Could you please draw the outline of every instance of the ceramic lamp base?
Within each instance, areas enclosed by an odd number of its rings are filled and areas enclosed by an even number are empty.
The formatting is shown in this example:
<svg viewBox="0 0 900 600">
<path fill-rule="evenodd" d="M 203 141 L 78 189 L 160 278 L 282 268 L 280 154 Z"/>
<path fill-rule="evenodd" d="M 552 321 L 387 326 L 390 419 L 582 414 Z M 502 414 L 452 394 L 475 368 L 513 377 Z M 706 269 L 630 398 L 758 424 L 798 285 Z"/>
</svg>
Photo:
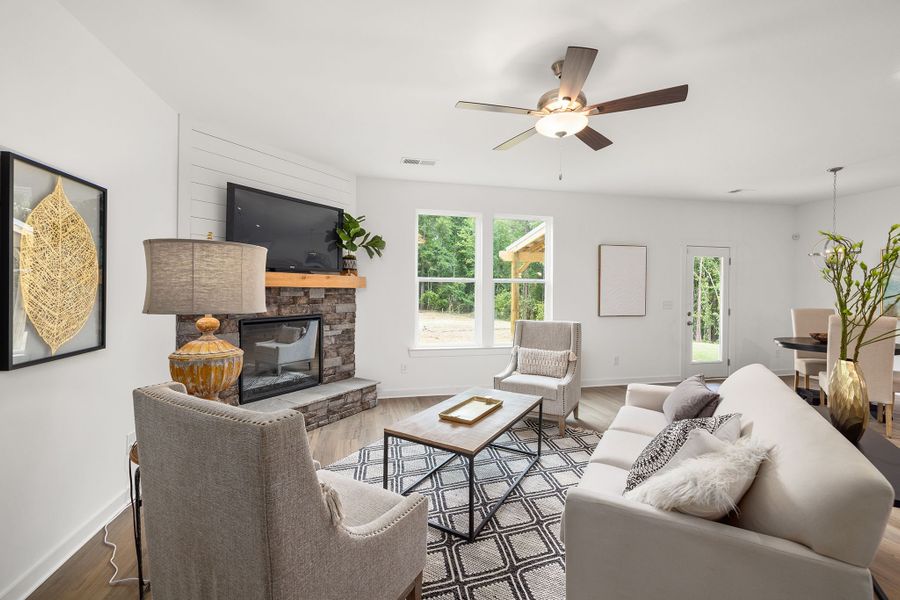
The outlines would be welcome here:
<svg viewBox="0 0 900 600">
<path fill-rule="evenodd" d="M 215 336 L 214 332 L 219 329 L 219 321 L 209 314 L 197 320 L 197 328 L 202 333 L 200 337 L 185 344 L 175 352 L 169 355 L 170 371 L 172 379 L 185 385 L 188 394 L 209 400 L 218 401 L 220 393 L 230 387 L 237 381 L 242 369 L 244 352 L 230 343 Z"/>
</svg>

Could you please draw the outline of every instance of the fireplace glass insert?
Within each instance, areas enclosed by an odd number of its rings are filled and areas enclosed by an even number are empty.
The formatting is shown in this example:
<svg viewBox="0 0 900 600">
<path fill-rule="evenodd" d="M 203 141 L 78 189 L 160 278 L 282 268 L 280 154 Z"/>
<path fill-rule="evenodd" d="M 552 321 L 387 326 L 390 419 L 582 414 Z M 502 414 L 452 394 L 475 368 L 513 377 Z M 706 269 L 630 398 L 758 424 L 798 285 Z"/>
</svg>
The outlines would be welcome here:
<svg viewBox="0 0 900 600">
<path fill-rule="evenodd" d="M 248 319 L 240 320 L 240 346 L 245 351 L 244 364 L 239 384 L 241 404 L 284 393 L 321 384 L 322 374 L 322 357 L 321 315 Z"/>
</svg>

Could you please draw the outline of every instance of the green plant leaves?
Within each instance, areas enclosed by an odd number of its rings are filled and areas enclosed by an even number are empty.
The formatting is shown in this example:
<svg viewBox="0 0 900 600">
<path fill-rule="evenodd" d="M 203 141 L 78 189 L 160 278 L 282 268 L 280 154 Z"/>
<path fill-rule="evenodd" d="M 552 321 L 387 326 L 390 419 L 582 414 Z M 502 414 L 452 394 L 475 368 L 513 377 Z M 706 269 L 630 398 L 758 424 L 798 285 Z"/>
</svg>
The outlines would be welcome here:
<svg viewBox="0 0 900 600">
<path fill-rule="evenodd" d="M 339 239 L 338 244 L 342 249 L 354 252 L 361 248 L 366 251 L 369 257 L 373 258 L 376 254 L 380 257 L 385 246 L 385 242 L 380 235 L 374 235 L 363 228 L 360 224 L 365 221 L 366 216 L 354 217 L 345 211 L 344 215 L 343 226 L 335 229 Z"/>
</svg>

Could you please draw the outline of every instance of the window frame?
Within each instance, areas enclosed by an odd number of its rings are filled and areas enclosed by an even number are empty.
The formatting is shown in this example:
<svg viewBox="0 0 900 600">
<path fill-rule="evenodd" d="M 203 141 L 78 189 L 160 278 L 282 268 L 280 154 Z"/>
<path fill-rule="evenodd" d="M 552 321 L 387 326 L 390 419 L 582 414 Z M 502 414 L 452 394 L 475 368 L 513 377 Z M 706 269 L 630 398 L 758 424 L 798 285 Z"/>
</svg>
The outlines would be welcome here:
<svg viewBox="0 0 900 600">
<path fill-rule="evenodd" d="M 512 283 L 540 283 L 544 285 L 544 320 L 552 320 L 552 296 L 551 292 L 552 276 L 551 272 L 552 258 L 552 217 L 532 215 L 498 213 L 491 215 L 490 221 L 491 246 L 490 267 L 490 325 L 486 331 L 485 347 L 508 348 L 512 347 L 512 342 L 507 342 L 498 343 L 494 338 L 496 284 Z M 493 256 L 492 252 L 494 223 L 497 220 L 540 221 L 545 224 L 545 247 L 542 278 L 500 278 L 494 277 L 493 268 Z"/>
<path fill-rule="evenodd" d="M 495 283 L 542 283 L 544 287 L 544 320 L 552 320 L 553 217 L 538 215 L 445 210 L 421 208 L 416 210 L 412 240 L 414 252 L 413 271 L 413 292 L 414 328 L 409 352 L 409 356 L 449 356 L 461 354 L 504 354 L 512 346 L 511 342 L 495 343 L 494 336 Z M 475 227 L 475 261 L 474 278 L 464 277 L 419 277 L 418 235 L 420 215 L 429 215 L 474 218 Z M 419 339 L 420 324 L 419 315 L 419 286 L 420 282 L 455 283 L 474 283 L 475 295 L 474 317 L 475 321 L 474 339 L 471 344 L 449 345 L 423 345 Z M 540 221 L 545 224 L 545 251 L 543 275 L 542 279 L 512 278 L 495 278 L 493 271 L 493 229 L 495 220 L 511 220 Z"/>
<path fill-rule="evenodd" d="M 483 304 L 482 275 L 481 271 L 482 239 L 482 214 L 473 212 L 424 209 L 417 209 L 415 215 L 415 234 L 413 238 L 415 256 L 414 265 L 414 308 L 415 322 L 412 348 L 421 349 L 438 349 L 473 348 L 479 347 L 479 340 L 483 339 L 482 328 L 483 324 L 481 312 L 478 308 Z M 419 275 L 419 246 L 418 242 L 419 218 L 423 215 L 474 218 L 475 240 L 474 256 L 475 262 L 474 277 L 424 277 Z M 467 344 L 451 345 L 428 345 L 422 344 L 419 338 L 420 327 L 419 310 L 419 287 L 422 282 L 445 283 L 474 283 L 474 306 L 473 313 L 475 322 L 472 342 Z"/>
</svg>

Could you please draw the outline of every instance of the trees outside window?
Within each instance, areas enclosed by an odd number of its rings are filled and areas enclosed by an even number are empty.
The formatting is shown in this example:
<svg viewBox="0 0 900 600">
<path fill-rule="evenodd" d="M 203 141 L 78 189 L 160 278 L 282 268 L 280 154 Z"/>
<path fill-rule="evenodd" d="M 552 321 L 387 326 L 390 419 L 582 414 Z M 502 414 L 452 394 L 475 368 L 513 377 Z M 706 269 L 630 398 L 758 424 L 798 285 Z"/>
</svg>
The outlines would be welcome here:
<svg viewBox="0 0 900 600">
<path fill-rule="evenodd" d="M 417 320 L 416 347 L 432 347 L 506 345 L 511 343 L 516 319 L 542 319 L 546 317 L 545 293 L 548 283 L 545 262 L 549 237 L 549 224 L 547 220 L 526 217 L 506 218 L 497 217 L 483 224 L 480 215 L 420 212 L 417 222 Z M 482 269 L 481 241 L 484 237 L 491 240 L 491 270 Z M 486 307 L 480 306 L 481 288 L 486 290 Z"/>
</svg>

